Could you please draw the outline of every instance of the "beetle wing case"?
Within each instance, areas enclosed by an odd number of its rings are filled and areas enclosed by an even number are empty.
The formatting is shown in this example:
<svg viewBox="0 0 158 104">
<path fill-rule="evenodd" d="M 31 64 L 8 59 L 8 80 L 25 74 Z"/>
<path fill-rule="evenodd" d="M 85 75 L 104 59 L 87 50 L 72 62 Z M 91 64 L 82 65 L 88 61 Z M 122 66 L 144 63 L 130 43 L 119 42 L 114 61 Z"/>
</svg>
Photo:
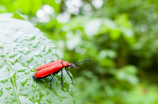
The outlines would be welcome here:
<svg viewBox="0 0 158 104">
<path fill-rule="evenodd" d="M 63 60 L 56 60 L 58 61 L 54 61 L 43 65 L 38 67 L 36 70 L 37 71 L 38 71 L 45 68 L 50 66 L 56 64 L 63 62 Z"/>
<path fill-rule="evenodd" d="M 55 63 L 57 64 L 53 64 L 50 66 L 44 67 L 44 68 L 37 71 L 36 70 L 35 77 L 37 78 L 41 78 L 49 75 L 53 73 L 55 73 L 59 71 L 63 68 L 63 64 L 61 63 Z"/>
</svg>

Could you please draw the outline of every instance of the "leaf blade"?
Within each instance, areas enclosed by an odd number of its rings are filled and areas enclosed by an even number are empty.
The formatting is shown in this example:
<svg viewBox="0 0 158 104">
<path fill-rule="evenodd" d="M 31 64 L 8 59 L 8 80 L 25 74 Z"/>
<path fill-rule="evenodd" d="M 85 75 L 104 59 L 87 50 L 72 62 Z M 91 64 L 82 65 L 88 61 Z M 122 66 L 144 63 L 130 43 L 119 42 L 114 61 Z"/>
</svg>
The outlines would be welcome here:
<svg viewBox="0 0 158 104">
<path fill-rule="evenodd" d="M 56 54 L 54 49 L 55 45 L 51 43 L 51 41 L 45 38 L 43 34 L 36 28 L 30 23 L 24 20 L 19 20 L 11 18 L 9 18 L 10 15 L 7 16 L 3 14 L 4 15 L 0 15 L 0 25 L 0 57 L 1 55 L 0 64 L 0 97 L 1 103 L 15 103 L 19 104 L 24 102 L 27 103 L 31 104 L 38 103 L 59 103 L 66 102 L 71 103 L 73 102 L 72 97 L 73 99 L 73 95 L 69 94 L 75 91 L 72 85 L 67 83 L 71 83 L 65 78 L 64 84 L 68 84 L 67 88 L 66 87 L 61 89 L 60 81 L 60 77 L 59 79 L 55 78 L 53 84 L 53 90 L 50 90 L 49 85 L 50 77 L 44 79 L 40 81 L 34 81 L 31 76 L 35 73 L 35 69 L 46 61 L 48 62 L 52 60 L 52 59 L 57 61 L 58 57 Z M 71 90 L 64 90 L 65 88 L 69 89 L 69 87 L 73 88 Z"/>
</svg>

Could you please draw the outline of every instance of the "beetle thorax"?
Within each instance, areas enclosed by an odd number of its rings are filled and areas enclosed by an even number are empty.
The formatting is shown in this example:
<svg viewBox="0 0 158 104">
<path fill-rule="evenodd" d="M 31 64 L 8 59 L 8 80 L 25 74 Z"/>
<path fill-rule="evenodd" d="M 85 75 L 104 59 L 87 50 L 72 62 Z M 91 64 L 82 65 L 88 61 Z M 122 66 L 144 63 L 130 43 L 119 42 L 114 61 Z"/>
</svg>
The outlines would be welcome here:
<svg viewBox="0 0 158 104">
<path fill-rule="evenodd" d="M 63 66 L 66 67 L 70 66 L 69 65 L 69 62 L 65 61 L 67 62 L 63 62 Z"/>
</svg>

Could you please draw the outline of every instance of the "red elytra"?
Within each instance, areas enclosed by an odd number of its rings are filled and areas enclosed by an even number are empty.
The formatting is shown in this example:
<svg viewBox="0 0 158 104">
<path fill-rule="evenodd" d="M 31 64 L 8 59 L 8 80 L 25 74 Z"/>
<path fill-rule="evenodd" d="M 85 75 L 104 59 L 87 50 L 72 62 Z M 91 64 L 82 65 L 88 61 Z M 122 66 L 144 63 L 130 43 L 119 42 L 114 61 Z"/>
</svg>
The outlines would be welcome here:
<svg viewBox="0 0 158 104">
<path fill-rule="evenodd" d="M 36 71 L 35 76 L 36 78 L 42 78 L 46 76 L 47 76 L 53 73 L 59 72 L 60 70 L 62 70 L 64 67 L 68 67 L 69 66 L 69 62 L 63 62 L 63 61 L 60 61 L 58 60 L 59 61 L 52 64 L 53 64 L 43 68 L 43 69 L 40 69 L 40 70 Z M 37 69 L 36 70 L 37 70 Z"/>
<path fill-rule="evenodd" d="M 54 61 L 43 65 L 38 67 L 36 70 L 37 71 L 38 71 L 45 68 L 55 64 L 63 62 L 63 60 L 56 60 L 58 61 Z"/>
<path fill-rule="evenodd" d="M 70 63 L 66 61 L 64 62 L 63 60 L 59 60 L 48 63 L 38 67 L 36 70 L 35 75 L 33 75 L 33 79 L 39 79 L 44 78 L 52 74 L 53 74 L 52 78 L 50 82 L 50 89 L 51 87 L 51 82 L 53 79 L 56 73 L 57 74 L 60 70 L 61 72 L 61 82 L 62 80 L 61 86 L 63 86 L 63 80 L 62 82 L 63 74 L 62 70 L 64 67 L 66 71 L 70 78 L 72 82 L 73 83 L 74 83 L 72 79 L 72 78 L 69 73 L 68 68 L 69 67 L 78 68 L 74 65 L 76 65 L 82 62 L 87 61 L 93 61 L 90 59 L 86 59 L 88 60 L 84 60 L 77 63 L 76 64 Z"/>
</svg>

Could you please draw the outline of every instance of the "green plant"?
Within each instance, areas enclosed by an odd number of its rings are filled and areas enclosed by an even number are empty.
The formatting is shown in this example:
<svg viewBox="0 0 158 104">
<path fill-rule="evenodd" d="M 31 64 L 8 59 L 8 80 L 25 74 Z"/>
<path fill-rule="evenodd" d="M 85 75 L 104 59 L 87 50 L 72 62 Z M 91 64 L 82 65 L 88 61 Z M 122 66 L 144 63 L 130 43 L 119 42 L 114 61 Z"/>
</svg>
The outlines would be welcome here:
<svg viewBox="0 0 158 104">
<path fill-rule="evenodd" d="M 1 14 L 0 17 L 0 32 L 0 86 L 0 102 L 3 104 L 12 103 L 21 104 L 28 103 L 26 104 L 43 103 L 48 103 L 52 104 L 52 103 L 56 104 L 63 103 L 74 103 L 75 101 L 73 97 L 75 91 L 74 87 L 70 84 L 71 82 L 65 72 L 64 77 L 64 85 L 61 89 L 61 86 L 60 75 L 56 75 L 56 76 L 53 81 L 52 88 L 53 88 L 51 91 L 49 84 L 51 77 L 46 78 L 41 80 L 35 81 L 32 79 L 32 75 L 35 73 L 35 69 L 46 61 L 46 62 L 50 62 L 51 60 L 55 60 L 59 59 L 58 55 L 56 53 L 54 48 L 55 46 L 51 41 L 44 37 L 42 32 L 41 32 L 30 23 L 28 21 L 15 19 L 11 18 L 12 14 Z"/>
</svg>

